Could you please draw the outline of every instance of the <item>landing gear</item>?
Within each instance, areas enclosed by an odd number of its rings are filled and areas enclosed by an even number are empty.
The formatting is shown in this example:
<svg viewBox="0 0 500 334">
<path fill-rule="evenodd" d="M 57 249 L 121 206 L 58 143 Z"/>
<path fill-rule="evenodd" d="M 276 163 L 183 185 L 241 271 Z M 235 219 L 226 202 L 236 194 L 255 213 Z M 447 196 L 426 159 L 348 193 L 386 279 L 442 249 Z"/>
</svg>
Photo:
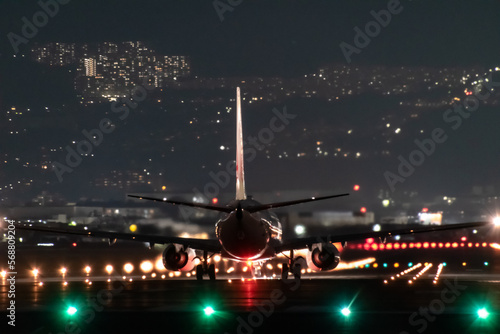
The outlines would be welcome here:
<svg viewBox="0 0 500 334">
<path fill-rule="evenodd" d="M 290 251 L 290 256 L 288 259 L 288 263 L 286 263 L 282 264 L 282 279 L 285 280 L 288 278 L 289 273 L 293 274 L 293 275 L 295 279 L 299 279 L 301 278 L 302 270 L 302 266 L 303 258 L 301 257 L 296 258 L 298 259 L 294 259 L 293 250 Z"/>
<path fill-rule="evenodd" d="M 202 279 L 203 281 L 203 275 L 204 271 L 203 268 L 203 264 L 202 266 L 201 264 L 196 266 L 196 276 L 197 280 L 201 281 Z"/>
<path fill-rule="evenodd" d="M 208 265 L 208 258 L 207 253 L 205 250 L 204 252 L 202 261 L 203 263 L 196 266 L 196 279 L 199 281 L 203 280 L 203 275 L 207 274 L 210 280 L 213 281 L 217 278 L 216 277 L 215 264 L 211 263 L 213 264 Z"/>
<path fill-rule="evenodd" d="M 296 261 L 294 261 L 294 263 L 291 271 L 292 271 L 293 274 L 295 279 L 300 279 L 301 277 L 301 275 L 302 267 L 300 263 Z"/>
<path fill-rule="evenodd" d="M 216 279 L 215 266 L 214 264 L 210 264 L 208 267 L 208 273 L 209 279 L 213 281 L 214 280 Z"/>
<path fill-rule="evenodd" d="M 282 266 L 282 275 L 281 273 L 282 280 L 286 280 L 288 278 L 289 268 L 287 263 L 284 263 Z"/>
</svg>

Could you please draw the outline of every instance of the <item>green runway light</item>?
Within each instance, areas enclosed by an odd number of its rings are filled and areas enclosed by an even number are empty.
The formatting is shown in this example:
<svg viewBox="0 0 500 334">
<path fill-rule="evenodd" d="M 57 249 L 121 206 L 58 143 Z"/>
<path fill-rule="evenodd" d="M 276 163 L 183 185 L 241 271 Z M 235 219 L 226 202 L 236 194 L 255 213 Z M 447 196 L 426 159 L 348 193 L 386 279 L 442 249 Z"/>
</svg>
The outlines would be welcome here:
<svg viewBox="0 0 500 334">
<path fill-rule="evenodd" d="M 66 310 L 68 311 L 66 311 L 68 315 L 72 316 L 73 315 L 77 312 L 77 309 L 75 307 L 71 306 Z"/>
<path fill-rule="evenodd" d="M 383 263 L 383 267 L 386 268 L 387 267 L 387 263 Z"/>
<path fill-rule="evenodd" d="M 484 308 L 482 308 L 477 311 L 478 317 L 482 319 L 486 319 L 489 315 L 489 312 Z"/>
<path fill-rule="evenodd" d="M 350 315 L 351 311 L 350 312 L 349 308 L 346 307 L 341 310 L 342 315 L 346 316 L 346 317 Z"/>
<path fill-rule="evenodd" d="M 215 313 L 215 310 L 210 306 L 208 306 L 204 308 L 204 311 L 205 315 L 210 316 L 214 313 Z"/>
<path fill-rule="evenodd" d="M 484 265 L 487 266 L 490 264 L 488 262 L 484 262 Z"/>
<path fill-rule="evenodd" d="M 413 265 L 412 261 L 411 263 L 410 261 L 408 264 L 408 267 L 412 267 Z"/>
</svg>

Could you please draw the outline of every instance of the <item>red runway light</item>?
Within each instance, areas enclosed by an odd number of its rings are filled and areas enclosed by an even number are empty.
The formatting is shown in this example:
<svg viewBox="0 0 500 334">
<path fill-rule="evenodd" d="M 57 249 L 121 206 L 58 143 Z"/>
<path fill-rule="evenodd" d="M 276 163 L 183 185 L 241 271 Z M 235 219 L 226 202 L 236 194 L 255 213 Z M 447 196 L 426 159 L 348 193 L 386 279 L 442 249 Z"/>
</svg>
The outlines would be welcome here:
<svg viewBox="0 0 500 334">
<path fill-rule="evenodd" d="M 360 188 L 360 186 L 358 185 L 354 185 L 353 189 L 354 191 L 358 191 Z"/>
</svg>

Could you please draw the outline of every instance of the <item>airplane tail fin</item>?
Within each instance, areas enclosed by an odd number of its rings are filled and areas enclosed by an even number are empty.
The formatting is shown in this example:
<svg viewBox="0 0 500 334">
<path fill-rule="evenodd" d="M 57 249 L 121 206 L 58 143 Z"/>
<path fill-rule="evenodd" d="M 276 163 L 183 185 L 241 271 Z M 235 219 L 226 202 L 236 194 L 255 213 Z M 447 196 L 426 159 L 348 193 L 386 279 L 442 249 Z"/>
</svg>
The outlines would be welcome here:
<svg viewBox="0 0 500 334">
<path fill-rule="evenodd" d="M 245 187 L 244 172 L 244 157 L 243 138 L 242 125 L 241 108 L 241 104 L 240 87 L 237 87 L 237 97 L 236 101 L 237 105 L 237 115 L 236 150 L 236 200 L 242 200 L 246 199 Z"/>
</svg>

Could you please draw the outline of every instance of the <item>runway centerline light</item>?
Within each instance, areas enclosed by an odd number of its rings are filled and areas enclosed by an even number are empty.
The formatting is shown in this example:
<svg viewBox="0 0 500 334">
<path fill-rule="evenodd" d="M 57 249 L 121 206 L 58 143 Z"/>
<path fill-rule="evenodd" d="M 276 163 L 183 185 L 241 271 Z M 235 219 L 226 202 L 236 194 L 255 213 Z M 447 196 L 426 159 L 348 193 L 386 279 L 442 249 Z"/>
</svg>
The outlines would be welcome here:
<svg viewBox="0 0 500 334">
<path fill-rule="evenodd" d="M 489 315 L 489 312 L 484 308 L 482 308 L 477 311 L 478 317 L 482 319 L 486 319 Z"/>
<path fill-rule="evenodd" d="M 346 317 L 350 315 L 351 311 L 350 312 L 349 308 L 345 307 L 341 310 L 342 315 L 346 316 Z"/>
<path fill-rule="evenodd" d="M 215 313 L 215 310 L 210 306 L 208 306 L 204 308 L 204 311 L 205 315 L 210 316 L 214 313 Z"/>
</svg>

